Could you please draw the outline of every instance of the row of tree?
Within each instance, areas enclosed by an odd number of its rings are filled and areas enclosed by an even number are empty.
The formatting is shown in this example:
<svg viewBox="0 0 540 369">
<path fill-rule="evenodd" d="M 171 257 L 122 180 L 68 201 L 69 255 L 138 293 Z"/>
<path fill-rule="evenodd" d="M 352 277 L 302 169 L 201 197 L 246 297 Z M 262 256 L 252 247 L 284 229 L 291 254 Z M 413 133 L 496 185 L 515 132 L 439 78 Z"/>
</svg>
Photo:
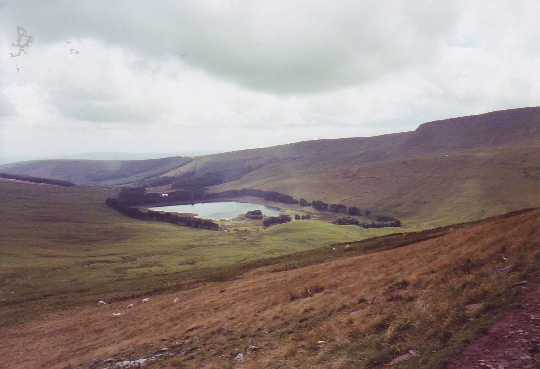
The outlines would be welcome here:
<svg viewBox="0 0 540 369">
<path fill-rule="evenodd" d="M 127 205 L 160 204 L 169 204 L 192 203 L 247 196 L 258 197 L 270 201 L 291 204 L 295 204 L 299 201 L 288 195 L 273 191 L 268 191 L 253 189 L 248 189 L 232 190 L 215 193 L 207 193 L 204 189 L 180 190 L 170 192 L 166 194 L 156 193 L 147 193 L 145 187 L 139 187 L 135 188 L 123 188 L 118 195 L 118 200 Z"/>
<path fill-rule="evenodd" d="M 195 188 L 190 190 L 184 189 L 171 192 L 166 194 L 156 193 L 147 193 L 144 187 L 137 188 L 125 188 L 121 190 L 118 196 L 118 200 L 125 206 L 135 206 L 148 204 L 163 205 L 171 204 L 192 203 L 208 201 L 213 201 L 221 199 L 249 196 L 262 198 L 268 201 L 277 202 L 288 204 L 298 204 L 304 207 L 310 206 L 319 211 L 346 214 L 352 217 L 362 216 L 372 220 L 368 223 L 357 223 L 367 228 L 390 227 L 400 227 L 401 223 L 399 219 L 390 216 L 373 214 L 371 210 L 367 209 L 363 209 L 353 206 L 347 206 L 343 204 L 329 204 L 321 200 L 317 200 L 310 202 L 302 198 L 298 200 L 289 195 L 273 191 L 267 191 L 255 189 L 247 189 L 231 190 L 215 193 L 207 193 L 205 189 Z M 340 222 L 353 222 L 346 217 Z"/>
<path fill-rule="evenodd" d="M 128 200 L 131 204 L 145 204 L 149 203 L 162 204 L 191 203 L 218 200 L 218 199 L 248 196 L 258 197 L 270 201 L 288 204 L 298 204 L 303 207 L 311 206 L 318 211 L 350 215 L 342 219 L 342 222 L 354 222 L 355 217 L 364 216 L 372 221 L 368 223 L 361 223 L 366 227 L 398 227 L 402 225 L 398 218 L 386 216 L 374 216 L 370 209 L 361 209 L 355 206 L 348 206 L 343 204 L 327 203 L 321 200 L 317 200 L 310 202 L 304 198 L 296 199 L 292 196 L 274 191 L 268 191 L 253 189 L 232 190 L 216 193 L 208 193 L 206 188 L 227 182 L 230 178 L 225 178 L 223 173 L 215 172 L 202 173 L 192 172 L 173 177 L 160 177 L 149 185 L 155 186 L 169 184 L 177 191 L 169 192 L 166 196 L 156 193 L 144 193 L 144 189 L 133 197 Z M 240 176 L 247 169 L 238 168 L 235 178 Z M 135 188 L 135 192 L 140 191 Z"/>
<path fill-rule="evenodd" d="M 317 210 L 322 211 L 331 211 L 329 212 L 348 214 L 352 216 L 364 216 L 368 217 L 371 216 L 371 210 L 367 209 L 361 209 L 357 207 L 353 206 L 348 207 L 342 204 L 329 204 L 324 202 L 320 200 L 316 200 L 310 203 L 301 198 L 299 202 L 301 206 L 311 206 Z"/>
<path fill-rule="evenodd" d="M 328 211 L 336 213 L 348 214 L 350 216 L 338 218 L 334 223 L 344 225 L 348 224 L 353 225 L 359 225 L 365 228 L 401 227 L 401 221 L 397 218 L 385 215 L 373 215 L 370 209 L 363 209 L 353 206 L 348 207 L 342 204 L 328 204 L 320 200 L 316 200 L 311 203 L 312 207 L 320 211 Z M 358 219 L 354 218 L 356 216 L 363 216 L 370 219 L 372 221 L 361 223 Z M 306 200 L 300 199 L 299 203 L 304 206 L 308 206 L 309 204 Z"/>
<path fill-rule="evenodd" d="M 118 195 L 118 200 L 124 204 L 132 206 L 136 205 L 155 204 L 160 204 L 165 205 L 169 204 L 192 203 L 203 201 L 205 197 L 205 192 L 200 190 L 195 191 L 183 190 L 170 192 L 166 194 L 158 193 L 147 193 L 145 187 L 137 187 L 135 188 L 122 188 Z"/>
<path fill-rule="evenodd" d="M 108 198 L 106 201 L 106 205 L 129 217 L 142 220 L 157 221 L 166 222 L 183 226 L 213 230 L 219 230 L 219 225 L 211 220 L 198 218 L 191 216 L 172 213 L 155 211 L 146 209 L 141 209 L 127 205 L 116 198 Z"/>
<path fill-rule="evenodd" d="M 241 189 L 239 190 L 230 190 L 222 192 L 216 193 L 212 193 L 206 194 L 207 199 L 231 198 L 247 196 L 257 197 L 262 198 L 268 201 L 290 204 L 297 204 L 300 202 L 292 196 L 274 191 L 269 191 L 254 189 Z"/>
<path fill-rule="evenodd" d="M 394 227 L 401 227 L 401 221 L 398 219 L 386 216 L 377 217 L 373 220 L 369 222 L 361 222 L 356 218 L 348 216 L 346 217 L 341 217 L 335 220 L 333 224 L 344 225 L 356 225 L 361 226 L 365 228 L 373 228 Z M 384 220 L 379 219 L 383 218 Z"/>
<path fill-rule="evenodd" d="M 273 225 L 287 223 L 291 221 L 292 220 L 290 216 L 288 215 L 283 215 L 285 214 L 273 217 L 268 217 L 264 218 L 263 223 L 263 227 L 268 227 Z"/>
<path fill-rule="evenodd" d="M 258 220 L 263 219 L 264 215 L 261 210 L 253 210 L 251 211 L 247 211 L 245 215 L 245 217 L 249 219 Z"/>
</svg>

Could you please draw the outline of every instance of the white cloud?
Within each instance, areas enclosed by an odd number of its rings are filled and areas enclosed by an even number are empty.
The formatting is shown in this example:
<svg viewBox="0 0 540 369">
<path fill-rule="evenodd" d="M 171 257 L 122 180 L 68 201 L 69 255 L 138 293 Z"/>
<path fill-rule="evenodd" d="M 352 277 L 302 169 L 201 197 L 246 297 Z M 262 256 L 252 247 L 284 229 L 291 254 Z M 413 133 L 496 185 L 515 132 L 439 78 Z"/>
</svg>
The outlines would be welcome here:
<svg viewBox="0 0 540 369">
<path fill-rule="evenodd" d="M 540 45 L 535 16 L 540 8 L 535 1 L 445 2 L 422 0 L 414 3 L 394 0 L 360 2 L 349 0 L 342 2 L 296 0 L 267 2 L 230 0 L 170 1 L 48 1 L 12 0 L 5 3 L 0 12 L 0 121 L 2 151 L 50 155 L 95 151 L 115 151 L 170 152 L 235 149 L 326 137 L 362 136 L 413 129 L 423 121 L 499 109 L 537 104 L 540 97 L 540 78 L 536 72 L 540 59 Z M 24 26 L 35 39 L 27 54 L 17 58 L 8 57 L 18 24 Z"/>
<path fill-rule="evenodd" d="M 3 93 L 0 93 L 0 117 L 11 117 L 15 112 L 14 106 L 13 105 L 6 97 Z"/>
<path fill-rule="evenodd" d="M 4 23 L 14 28 L 19 23 L 32 28 L 37 41 L 46 42 L 62 41 L 68 38 L 95 38 L 111 44 L 131 48 L 151 58 L 169 56 L 180 58 L 189 64 L 215 75 L 249 87 L 273 92 L 308 93 L 350 85 L 367 80 L 371 80 L 403 66 L 424 61 L 437 51 L 457 19 L 457 6 L 451 2 L 435 2 L 431 0 L 418 0 L 414 2 L 368 0 L 364 1 L 344 0 L 338 4 L 323 0 L 271 1 L 205 0 L 165 1 L 153 2 L 132 0 L 77 2 L 66 0 L 42 1 L 18 0 L 9 3 Z"/>
</svg>

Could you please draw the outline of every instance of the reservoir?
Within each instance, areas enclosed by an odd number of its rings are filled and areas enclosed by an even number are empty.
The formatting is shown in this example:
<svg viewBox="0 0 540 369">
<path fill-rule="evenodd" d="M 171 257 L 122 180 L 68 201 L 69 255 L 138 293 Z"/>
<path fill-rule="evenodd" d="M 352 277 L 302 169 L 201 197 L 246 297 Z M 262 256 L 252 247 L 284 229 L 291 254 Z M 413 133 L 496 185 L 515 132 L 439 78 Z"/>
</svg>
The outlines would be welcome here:
<svg viewBox="0 0 540 369">
<path fill-rule="evenodd" d="M 241 202 L 228 201 L 226 202 L 214 202 L 179 205 L 156 207 L 150 208 L 150 210 L 167 212 L 186 213 L 194 214 L 200 218 L 216 220 L 227 219 L 225 220 L 233 219 L 250 211 L 257 210 L 261 210 L 264 216 L 276 216 L 280 213 L 279 209 L 257 204 Z"/>
</svg>

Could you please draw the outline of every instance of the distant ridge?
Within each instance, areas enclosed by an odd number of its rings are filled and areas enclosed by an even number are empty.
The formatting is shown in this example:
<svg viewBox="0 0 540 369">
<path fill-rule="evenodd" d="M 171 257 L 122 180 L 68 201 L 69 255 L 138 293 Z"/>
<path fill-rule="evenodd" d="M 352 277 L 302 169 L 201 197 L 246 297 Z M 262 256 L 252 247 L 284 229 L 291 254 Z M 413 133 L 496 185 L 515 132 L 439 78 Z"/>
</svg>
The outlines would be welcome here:
<svg viewBox="0 0 540 369">
<path fill-rule="evenodd" d="M 65 187 L 71 187 L 76 185 L 67 181 L 51 179 L 47 178 L 32 177 L 32 176 L 17 175 L 6 173 L 0 173 L 0 179 L 3 179 L 19 181 L 41 184 L 55 185 Z"/>
<path fill-rule="evenodd" d="M 530 107 L 435 121 L 420 125 L 415 131 L 363 138 L 328 139 L 302 142 L 266 148 L 233 152 L 197 158 L 185 165 L 168 172 L 163 176 L 203 176 L 209 173 L 222 176 L 223 183 L 214 187 L 216 191 L 245 188 L 275 191 L 310 200 L 319 199 L 328 202 L 353 204 L 362 208 L 372 208 L 387 212 L 412 223 L 424 226 L 441 225 L 477 219 L 523 208 L 540 206 L 540 107 Z"/>
<path fill-rule="evenodd" d="M 408 142 L 407 145 L 421 147 L 427 150 L 459 149 L 524 144 L 538 140 L 540 136 L 540 107 L 531 107 L 499 111 L 476 115 L 435 121 L 420 125 Z"/>
<path fill-rule="evenodd" d="M 162 191 L 177 178 L 211 178 L 213 185 L 208 190 L 217 191 L 246 188 L 275 191 L 310 200 L 318 199 L 331 203 L 345 203 L 363 208 L 372 208 L 387 212 L 413 224 L 425 226 L 439 225 L 472 220 L 523 208 L 540 206 L 540 107 L 530 107 L 434 121 L 422 124 L 414 131 L 371 137 L 314 140 L 257 149 L 251 149 L 191 158 L 171 158 L 132 162 L 111 162 L 53 161 L 22 163 L 0 168 L 11 173 L 60 179 L 74 182 L 112 185 L 144 183 L 159 183 Z"/>
<path fill-rule="evenodd" d="M 0 170 L 12 174 L 32 176 L 69 181 L 78 184 L 122 185 L 131 183 L 145 179 L 145 178 L 157 176 L 167 171 L 182 165 L 190 161 L 190 158 L 180 157 L 170 157 L 168 158 L 124 161 L 114 160 L 71 160 L 67 159 L 57 160 L 39 160 L 16 163 L 0 166 Z"/>
</svg>

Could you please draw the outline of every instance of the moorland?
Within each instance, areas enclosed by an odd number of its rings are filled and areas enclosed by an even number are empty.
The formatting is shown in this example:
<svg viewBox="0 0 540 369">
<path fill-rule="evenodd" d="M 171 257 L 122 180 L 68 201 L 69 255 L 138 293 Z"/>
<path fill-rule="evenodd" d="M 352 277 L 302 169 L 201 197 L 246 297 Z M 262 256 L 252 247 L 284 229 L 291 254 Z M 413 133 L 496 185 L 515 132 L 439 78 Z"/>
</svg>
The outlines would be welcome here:
<svg viewBox="0 0 540 369">
<path fill-rule="evenodd" d="M 421 124 L 416 131 L 374 137 L 312 141 L 198 157 L 124 161 L 51 160 L 16 163 L 0 167 L 0 172 L 23 177 L 0 179 L 0 331 L 3 337 L 0 354 L 10 368 L 125 368 L 141 366 L 152 368 L 381 368 L 388 365 L 398 368 L 441 368 L 514 306 L 529 285 L 538 279 L 540 235 L 540 108 L 523 108 Z M 277 206 L 290 215 L 310 213 L 309 219 L 264 227 L 263 221 L 244 218 L 219 222 L 219 230 L 198 229 L 159 221 L 131 218 L 106 205 L 106 198 L 117 198 L 124 188 L 142 188 L 154 196 L 171 193 L 242 194 L 245 189 L 281 194 L 310 203 L 317 201 L 345 206 L 401 219 L 400 227 L 367 228 L 356 225 L 334 224 L 335 214 L 305 206 L 272 202 L 263 197 L 249 199 Z M 67 187 L 36 180 L 40 178 L 74 183 Z"/>
</svg>

